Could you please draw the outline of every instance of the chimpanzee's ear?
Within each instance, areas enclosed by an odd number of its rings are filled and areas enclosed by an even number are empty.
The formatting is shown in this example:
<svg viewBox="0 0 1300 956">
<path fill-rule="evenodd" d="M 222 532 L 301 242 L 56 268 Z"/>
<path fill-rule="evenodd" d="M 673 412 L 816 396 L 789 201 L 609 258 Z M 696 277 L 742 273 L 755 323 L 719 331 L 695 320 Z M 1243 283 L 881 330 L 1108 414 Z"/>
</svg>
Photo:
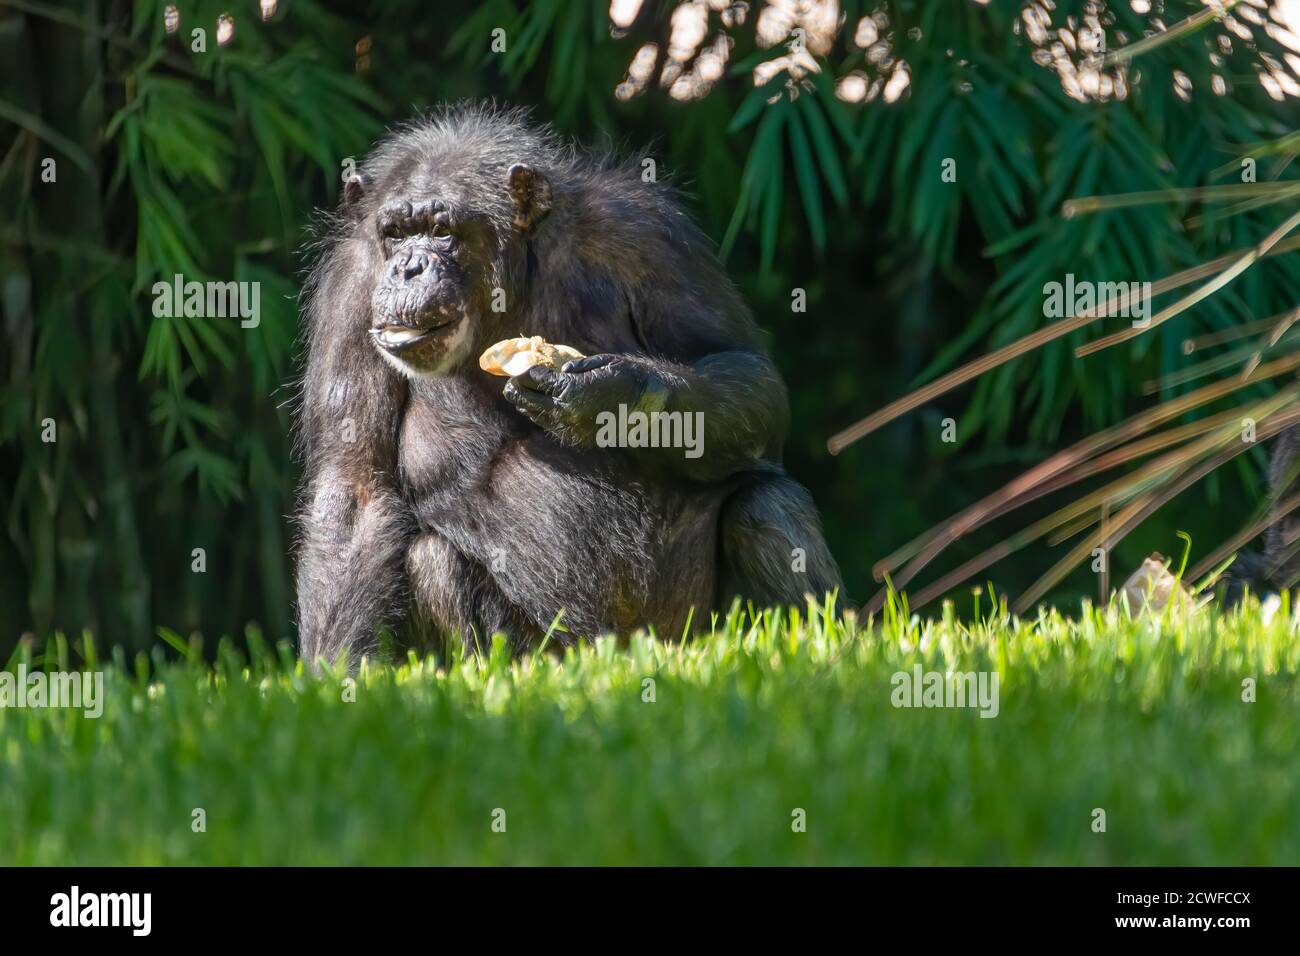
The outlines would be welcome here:
<svg viewBox="0 0 1300 956">
<path fill-rule="evenodd" d="M 344 183 L 340 204 L 345 209 L 354 206 L 369 190 L 371 186 L 370 178 L 359 172 L 353 170 Z"/>
<path fill-rule="evenodd" d="M 552 191 L 550 183 L 541 172 L 525 164 L 515 164 L 510 167 L 507 177 L 509 190 L 515 207 L 514 227 L 526 235 L 532 233 L 550 211 L 552 203 Z"/>
</svg>

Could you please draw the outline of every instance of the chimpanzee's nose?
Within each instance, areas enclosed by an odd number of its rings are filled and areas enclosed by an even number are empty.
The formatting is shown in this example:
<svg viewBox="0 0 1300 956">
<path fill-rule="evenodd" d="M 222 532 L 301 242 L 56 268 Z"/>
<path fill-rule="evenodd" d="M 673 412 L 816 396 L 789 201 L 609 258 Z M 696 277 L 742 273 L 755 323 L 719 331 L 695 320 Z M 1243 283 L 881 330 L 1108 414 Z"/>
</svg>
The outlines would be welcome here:
<svg viewBox="0 0 1300 956">
<path fill-rule="evenodd" d="M 409 280 L 422 274 L 428 268 L 428 256 L 420 250 L 407 250 L 400 256 L 394 260 L 390 272 L 393 277 L 400 277 L 404 280 Z"/>
</svg>

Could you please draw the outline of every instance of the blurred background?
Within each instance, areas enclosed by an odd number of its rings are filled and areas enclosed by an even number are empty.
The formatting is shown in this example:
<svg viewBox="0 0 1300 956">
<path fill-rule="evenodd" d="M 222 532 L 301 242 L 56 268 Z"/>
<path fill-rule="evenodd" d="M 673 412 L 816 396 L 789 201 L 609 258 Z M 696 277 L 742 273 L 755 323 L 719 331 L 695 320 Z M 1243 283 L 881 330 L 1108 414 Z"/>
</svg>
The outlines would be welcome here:
<svg viewBox="0 0 1300 956">
<path fill-rule="evenodd" d="M 1206 9 L 1200 2 L 928 0 L 833 4 L 845 25 L 824 35 L 813 21 L 792 49 L 790 24 L 763 12 L 788 6 L 586 0 L 316 3 L 304 0 L 153 3 L 0 1 L 0 289 L 5 333 L 0 339 L 0 660 L 23 633 L 94 632 L 99 641 L 146 648 L 160 626 L 217 637 L 256 623 L 272 638 L 292 636 L 292 515 L 296 477 L 288 411 L 297 372 L 297 292 L 308 260 L 313 211 L 336 203 L 345 161 L 359 161 L 386 126 L 450 99 L 486 97 L 533 107 L 535 116 L 589 145 L 649 151 L 721 251 L 763 329 L 789 387 L 794 420 L 786 450 L 788 469 L 812 490 L 854 598 L 873 594 L 872 563 L 1069 442 L 1200 383 L 1144 387 L 1203 359 L 1184 354 L 1183 342 L 1295 307 L 1300 277 L 1295 254 L 1270 259 L 1157 331 L 1082 360 L 1073 348 L 1126 320 L 1075 333 L 948 394 L 830 457 L 828 436 L 955 366 L 1044 325 L 1043 284 L 1054 280 L 1151 281 L 1259 241 L 1281 218 L 1271 205 L 1198 220 L 1195 202 L 1164 203 L 1063 218 L 1064 199 L 1242 181 L 1240 159 L 1255 143 L 1295 134 L 1300 59 L 1287 43 L 1288 0 L 1246 3 L 1135 60 L 1083 70 L 1089 22 L 1112 44 L 1138 42 Z M 1259 501 L 1264 449 L 1254 449 L 1182 493 L 1126 538 L 1111 561 L 1120 580 L 1152 550 L 1179 555 L 1183 529 L 1201 555 L 1244 525 Z M 150 287 L 177 273 L 191 279 L 261 283 L 261 322 L 154 317 Z M 1013 595 L 1033 582 L 1060 552 L 1040 543 L 1017 552 L 981 577 Z M 941 567 L 971 556 L 1043 511 L 1030 510 L 958 543 Z M 1050 594 L 1065 604 L 1098 591 L 1086 565 Z M 1294 177 L 1285 148 L 1260 165 L 1259 179 Z M 943 419 L 956 421 L 955 442 L 943 441 Z M 956 604 L 966 614 L 973 598 L 963 586 Z"/>
</svg>

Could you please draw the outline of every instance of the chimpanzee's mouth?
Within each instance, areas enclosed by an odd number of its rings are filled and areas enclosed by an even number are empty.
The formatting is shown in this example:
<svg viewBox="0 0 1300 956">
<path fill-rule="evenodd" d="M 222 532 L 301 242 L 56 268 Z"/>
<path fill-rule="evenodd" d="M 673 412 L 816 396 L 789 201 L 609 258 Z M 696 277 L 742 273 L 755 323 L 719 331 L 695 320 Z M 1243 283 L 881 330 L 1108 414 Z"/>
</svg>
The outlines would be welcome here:
<svg viewBox="0 0 1300 956">
<path fill-rule="evenodd" d="M 411 348 L 430 337 L 435 333 L 453 324 L 455 318 L 448 318 L 431 325 L 417 327 L 395 324 L 384 325 L 370 330 L 378 345 L 391 353 L 397 354 Z"/>
</svg>

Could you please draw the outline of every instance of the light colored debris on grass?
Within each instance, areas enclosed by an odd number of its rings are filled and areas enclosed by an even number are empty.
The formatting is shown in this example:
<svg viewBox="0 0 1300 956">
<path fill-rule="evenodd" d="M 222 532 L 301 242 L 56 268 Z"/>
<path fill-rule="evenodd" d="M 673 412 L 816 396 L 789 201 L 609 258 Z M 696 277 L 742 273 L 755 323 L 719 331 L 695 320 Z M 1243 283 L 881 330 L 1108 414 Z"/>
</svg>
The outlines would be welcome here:
<svg viewBox="0 0 1300 956">
<path fill-rule="evenodd" d="M 1179 610 L 1191 609 L 1193 605 L 1192 596 L 1169 569 L 1169 561 L 1157 552 L 1147 557 L 1125 582 L 1120 591 L 1127 600 L 1130 611 L 1135 615 L 1146 609 L 1158 614 L 1163 612 L 1172 599 Z"/>
</svg>

